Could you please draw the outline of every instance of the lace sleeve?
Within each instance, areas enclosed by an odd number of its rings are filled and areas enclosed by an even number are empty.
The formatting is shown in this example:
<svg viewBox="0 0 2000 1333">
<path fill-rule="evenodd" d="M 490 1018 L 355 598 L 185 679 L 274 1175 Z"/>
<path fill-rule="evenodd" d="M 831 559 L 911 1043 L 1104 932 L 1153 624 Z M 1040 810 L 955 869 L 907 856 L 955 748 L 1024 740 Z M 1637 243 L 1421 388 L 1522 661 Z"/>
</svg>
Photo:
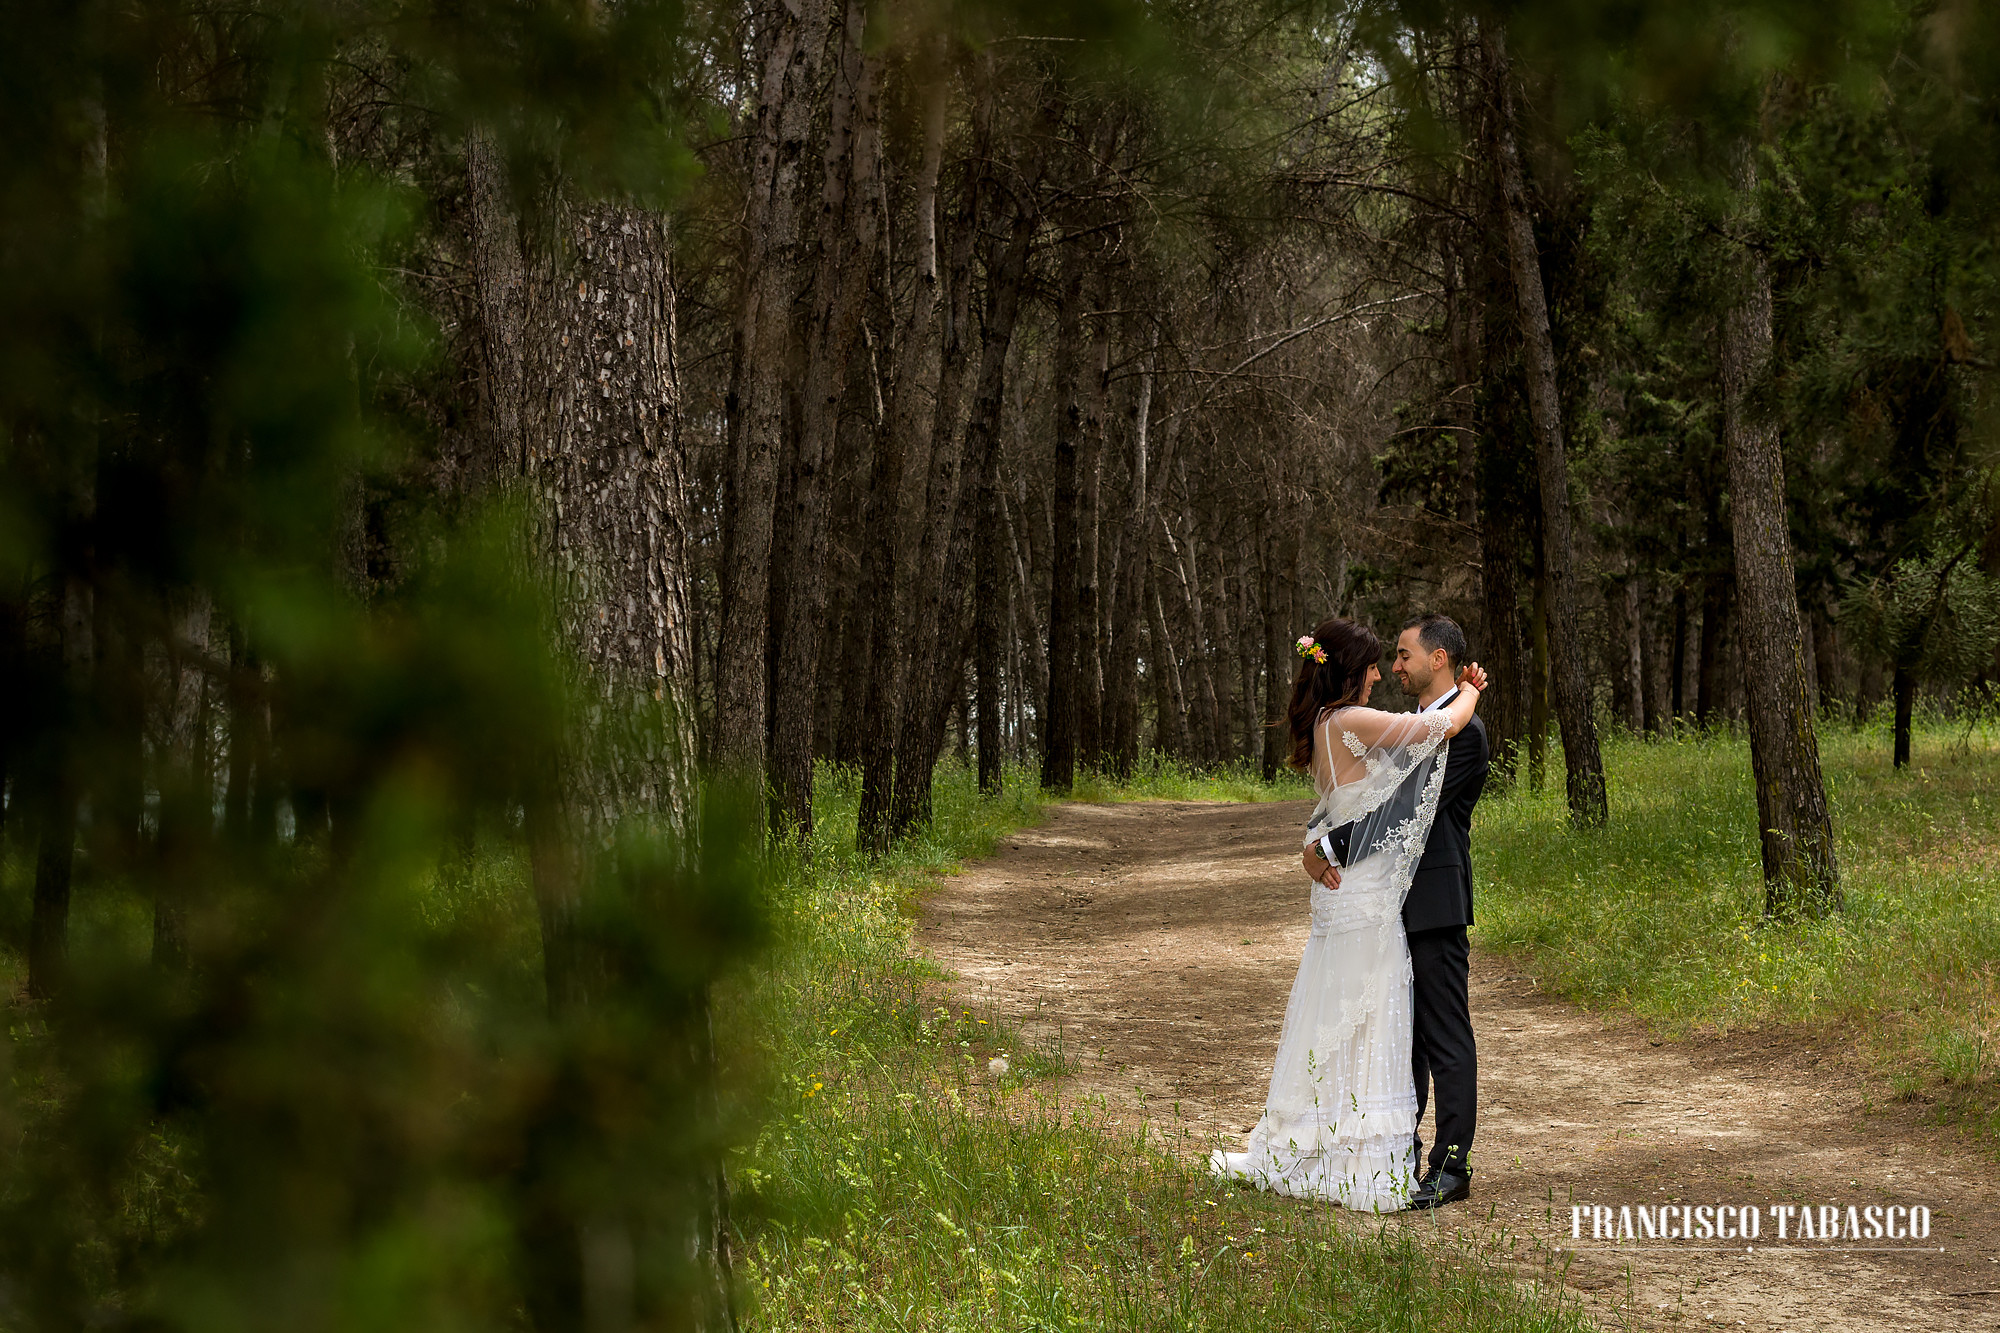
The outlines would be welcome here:
<svg viewBox="0 0 2000 1333">
<path fill-rule="evenodd" d="M 1386 772 L 1406 773 L 1417 763 L 1434 752 L 1448 739 L 1451 718 L 1441 710 L 1417 713 L 1388 713 L 1373 709 L 1356 707 L 1337 711 L 1329 717 L 1329 730 L 1338 736 L 1338 748 L 1328 745 L 1331 785 L 1342 786 L 1380 776 Z"/>
</svg>

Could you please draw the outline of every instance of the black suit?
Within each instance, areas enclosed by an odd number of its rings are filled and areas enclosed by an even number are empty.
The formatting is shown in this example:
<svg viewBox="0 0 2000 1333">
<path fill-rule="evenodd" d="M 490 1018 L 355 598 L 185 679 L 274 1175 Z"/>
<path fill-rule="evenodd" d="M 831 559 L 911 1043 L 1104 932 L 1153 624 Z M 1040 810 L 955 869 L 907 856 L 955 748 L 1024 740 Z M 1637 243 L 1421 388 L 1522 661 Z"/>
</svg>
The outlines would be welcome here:
<svg viewBox="0 0 2000 1333">
<path fill-rule="evenodd" d="M 1483 724 L 1477 716 L 1451 741 L 1439 808 L 1403 910 L 1413 969 L 1414 1024 L 1412 1062 L 1420 1123 L 1432 1083 L 1435 1087 L 1434 1140 L 1428 1164 L 1466 1170 L 1476 1122 L 1476 1050 L 1469 1010 L 1469 943 L 1466 929 L 1473 922 L 1470 819 L 1488 776 L 1490 752 Z"/>
<path fill-rule="evenodd" d="M 1428 1160 L 1432 1167 L 1450 1160 L 1456 1169 L 1466 1169 L 1476 1121 L 1476 1049 L 1469 1011 L 1469 926 L 1473 921 L 1469 820 L 1487 779 L 1490 754 L 1484 725 L 1477 716 L 1450 743 L 1438 811 L 1402 911 L 1413 965 L 1414 1028 L 1412 1058 L 1419 1122 L 1436 1085 L 1435 1139 Z M 1348 825 L 1331 835 L 1337 859 L 1346 862 Z"/>
<path fill-rule="evenodd" d="M 1489 750 L 1484 724 L 1475 714 L 1466 728 L 1451 740 L 1439 805 L 1427 843 L 1403 906 L 1404 925 L 1409 934 L 1450 927 L 1467 927 L 1473 923 L 1470 835 L 1470 817 L 1486 783 L 1489 767 Z"/>
</svg>

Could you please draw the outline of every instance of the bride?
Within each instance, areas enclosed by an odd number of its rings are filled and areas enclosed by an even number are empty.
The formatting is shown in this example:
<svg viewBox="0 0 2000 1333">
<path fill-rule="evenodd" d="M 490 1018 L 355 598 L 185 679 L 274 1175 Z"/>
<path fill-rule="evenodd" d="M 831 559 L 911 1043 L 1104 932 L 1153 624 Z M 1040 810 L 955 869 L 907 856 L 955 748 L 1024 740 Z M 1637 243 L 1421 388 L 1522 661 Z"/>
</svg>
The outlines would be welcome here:
<svg viewBox="0 0 2000 1333">
<path fill-rule="evenodd" d="M 1337 890 L 1317 882 L 1311 890 L 1311 930 L 1288 1003 L 1263 1116 L 1248 1137 L 1245 1151 L 1212 1153 L 1211 1171 L 1285 1194 L 1330 1200 L 1355 1210 L 1385 1212 L 1404 1209 L 1415 1186 L 1416 1097 L 1412 1070 L 1412 969 L 1400 911 L 1437 810 L 1449 740 L 1470 722 L 1486 675 L 1471 663 L 1450 705 L 1424 713 L 1389 713 L 1365 707 L 1379 673 L 1382 644 L 1368 628 L 1344 619 L 1328 619 L 1297 644 L 1302 660 L 1289 706 L 1293 767 L 1312 772 L 1319 799 L 1304 835 L 1307 847 L 1351 825 Z"/>
</svg>

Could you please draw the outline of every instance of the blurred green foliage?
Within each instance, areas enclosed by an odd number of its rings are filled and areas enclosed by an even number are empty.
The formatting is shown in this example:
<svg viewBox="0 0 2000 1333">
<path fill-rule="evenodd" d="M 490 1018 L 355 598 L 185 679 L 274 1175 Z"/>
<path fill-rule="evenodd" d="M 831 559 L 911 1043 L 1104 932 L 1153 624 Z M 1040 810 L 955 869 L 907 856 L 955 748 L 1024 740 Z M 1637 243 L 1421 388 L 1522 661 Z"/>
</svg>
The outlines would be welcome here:
<svg viewBox="0 0 2000 1333">
<path fill-rule="evenodd" d="M 722 1139 L 707 994 L 763 932 L 757 836 L 726 793 L 702 801 L 696 846 L 629 822 L 598 856 L 567 930 L 601 962 L 605 983 L 588 1003 L 551 1011 L 523 834 L 524 803 L 573 726 L 541 579 L 523 564 L 522 516 L 503 498 L 449 496 L 421 482 L 434 423 L 411 404 L 410 384 L 437 371 L 440 331 L 398 275 L 433 206 L 391 158 L 339 160 L 336 97 L 357 68 L 400 76 L 382 131 L 454 136 L 488 123 L 520 169 L 587 189 L 656 194 L 689 170 L 660 89 L 681 19 L 679 6 L 312 4 L 237 7 L 8 5 L 0 64 L 0 776 L 7 778 L 4 961 L 37 995 L 10 999 L 0 1115 L 0 1329 L 679 1328 L 722 1322 L 712 1248 Z M 214 769 L 226 709 L 232 744 L 226 785 Z"/>
</svg>

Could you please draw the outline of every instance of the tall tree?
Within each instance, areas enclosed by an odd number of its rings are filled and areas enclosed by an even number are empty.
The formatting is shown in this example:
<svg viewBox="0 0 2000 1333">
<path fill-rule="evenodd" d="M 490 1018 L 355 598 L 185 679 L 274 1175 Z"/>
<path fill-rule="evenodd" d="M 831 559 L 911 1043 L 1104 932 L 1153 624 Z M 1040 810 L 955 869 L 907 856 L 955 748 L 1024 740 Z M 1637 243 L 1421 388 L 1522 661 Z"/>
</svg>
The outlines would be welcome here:
<svg viewBox="0 0 2000 1333">
<path fill-rule="evenodd" d="M 1150 354 L 1140 369 L 1127 437 L 1130 441 L 1125 512 L 1117 528 L 1118 556 L 1112 596 L 1112 631 L 1105 671 L 1106 684 L 1105 707 L 1111 770 L 1118 777 L 1130 777 L 1136 764 L 1140 740 L 1140 712 L 1138 669 L 1145 618 L 1146 576 L 1150 562 L 1151 498 L 1148 488 L 1158 474 L 1150 465 L 1149 450 L 1154 381 Z"/>
<path fill-rule="evenodd" d="M 1480 29 L 1495 100 L 1494 117 L 1503 214 L 1527 374 L 1528 397 L 1536 442 L 1537 468 L 1541 491 L 1542 550 L 1548 595 L 1547 630 L 1550 646 L 1550 681 L 1565 754 L 1568 802 L 1573 820 L 1581 827 L 1602 827 L 1608 818 L 1605 778 L 1581 639 L 1580 608 L 1570 505 L 1570 479 L 1554 348 L 1532 217 L 1528 205 L 1504 30 L 1488 21 Z"/>
<path fill-rule="evenodd" d="M 803 176 L 813 123 L 818 72 L 829 34 L 832 0 L 804 0 L 774 7 L 759 41 L 761 69 L 753 145 L 731 395 L 731 440 L 722 577 L 722 604 L 716 675 L 716 758 L 725 769 L 760 776 L 765 768 L 770 672 L 767 660 L 774 528 L 778 498 L 778 467 L 787 431 L 786 391 L 793 346 L 793 307 L 805 272 Z"/>
<path fill-rule="evenodd" d="M 1785 469 L 1779 434 L 1766 398 L 1772 357 L 1772 290 L 1767 262 L 1754 243 L 1739 247 L 1737 296 L 1722 318 L 1723 429 L 1728 453 L 1737 596 L 1743 609 L 1738 632 L 1744 660 L 1752 763 L 1756 786 L 1768 915 L 1817 914 L 1840 905 L 1841 897 L 1831 818 L 1808 693 L 1804 642 L 1787 510 Z M 1735 187 L 1746 214 L 1752 210 L 1757 189 L 1755 147 L 1741 139 L 1733 149 Z"/>
<path fill-rule="evenodd" d="M 800 427 L 787 522 L 791 550 L 783 624 L 791 629 L 777 646 L 769 770 L 780 821 L 808 840 L 813 829 L 812 782 L 816 747 L 813 724 L 823 615 L 826 605 L 826 544 L 831 470 L 841 404 L 859 335 L 866 292 L 880 265 L 878 249 L 882 235 L 878 90 L 882 56 L 868 51 L 867 8 L 857 0 L 848 0 L 841 25 L 840 58 L 831 89 L 816 233 L 819 251 L 799 413 Z"/>
<path fill-rule="evenodd" d="M 879 855 L 887 850 L 890 799 L 904 667 L 903 605 L 906 593 L 900 505 L 904 469 L 923 429 L 920 383 L 937 373 L 940 290 L 938 239 L 938 187 L 943 159 L 949 73 L 945 67 L 943 40 L 934 39 L 926 53 L 922 148 L 915 184 L 912 288 L 907 328 L 899 360 L 889 378 L 889 399 L 876 435 L 866 516 L 867 538 L 864 549 L 863 604 L 869 620 L 863 727 L 862 786 L 857 817 L 857 839 L 862 850 Z"/>
<path fill-rule="evenodd" d="M 1050 668 L 1045 706 L 1040 782 L 1045 789 L 1067 792 L 1075 780 L 1079 739 L 1079 621 L 1078 458 L 1083 428 L 1082 346 L 1084 271 L 1077 245 L 1063 246 L 1062 271 L 1055 315 L 1053 458 L 1053 527 L 1048 625 Z"/>
</svg>

